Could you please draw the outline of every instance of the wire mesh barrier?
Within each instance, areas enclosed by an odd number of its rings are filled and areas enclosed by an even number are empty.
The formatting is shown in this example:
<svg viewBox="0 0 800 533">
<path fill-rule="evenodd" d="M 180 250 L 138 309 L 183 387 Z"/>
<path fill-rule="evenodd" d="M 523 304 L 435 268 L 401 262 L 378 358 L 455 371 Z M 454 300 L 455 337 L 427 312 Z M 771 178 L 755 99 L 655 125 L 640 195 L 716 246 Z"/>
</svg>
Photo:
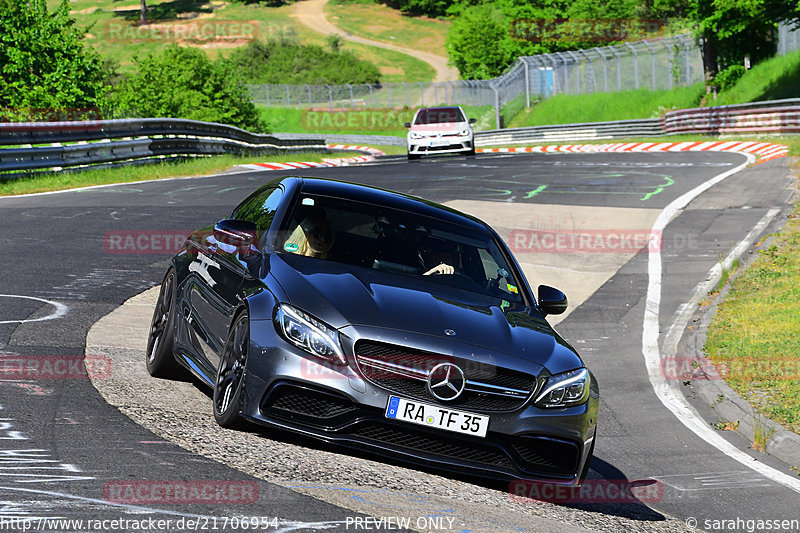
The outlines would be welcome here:
<svg viewBox="0 0 800 533">
<path fill-rule="evenodd" d="M 689 33 L 673 36 L 644 40 L 588 49 L 521 57 L 500 76 L 489 80 L 464 80 L 449 82 L 408 82 L 371 85 L 357 84 L 335 85 L 247 85 L 253 102 L 267 106 L 325 110 L 360 109 L 391 109 L 446 105 L 489 106 L 494 107 L 496 128 L 502 128 L 506 106 L 514 106 L 513 112 L 530 105 L 531 101 L 561 94 L 582 94 L 640 89 L 662 90 L 691 85 L 703 81 L 704 77 L 701 52 L 697 38 Z M 784 54 L 800 49 L 800 29 L 781 24 L 778 30 L 778 52 Z"/>
</svg>

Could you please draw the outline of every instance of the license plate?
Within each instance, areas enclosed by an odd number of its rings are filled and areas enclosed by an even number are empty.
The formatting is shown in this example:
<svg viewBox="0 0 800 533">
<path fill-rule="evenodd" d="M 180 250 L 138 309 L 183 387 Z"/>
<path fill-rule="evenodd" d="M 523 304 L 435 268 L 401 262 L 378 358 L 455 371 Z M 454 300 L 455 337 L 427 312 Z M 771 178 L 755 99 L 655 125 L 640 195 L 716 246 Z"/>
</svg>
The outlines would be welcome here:
<svg viewBox="0 0 800 533">
<path fill-rule="evenodd" d="M 434 428 L 481 437 L 485 437 L 488 429 L 489 417 L 428 404 L 416 401 L 408 400 L 390 395 L 385 414 L 387 418 L 399 420 Z"/>
<path fill-rule="evenodd" d="M 434 140 L 430 141 L 429 146 L 431 147 L 446 146 L 450 144 L 450 141 L 446 139 L 437 139 L 439 140 Z"/>
</svg>

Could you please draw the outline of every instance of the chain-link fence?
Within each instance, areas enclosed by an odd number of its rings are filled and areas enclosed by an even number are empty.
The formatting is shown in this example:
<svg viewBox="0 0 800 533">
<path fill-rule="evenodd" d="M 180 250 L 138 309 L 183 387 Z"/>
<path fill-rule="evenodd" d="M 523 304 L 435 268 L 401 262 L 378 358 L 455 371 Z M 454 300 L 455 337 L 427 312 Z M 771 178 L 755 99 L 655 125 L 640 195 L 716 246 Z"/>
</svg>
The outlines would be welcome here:
<svg viewBox="0 0 800 533">
<path fill-rule="evenodd" d="M 783 23 L 778 26 L 778 54 L 783 55 L 799 50 L 800 50 L 800 25 L 795 27 Z"/>
<path fill-rule="evenodd" d="M 513 115 L 534 100 L 561 94 L 581 94 L 639 89 L 659 90 L 691 85 L 703 81 L 703 65 L 698 39 L 689 34 L 645 40 L 589 49 L 521 57 L 499 77 L 487 80 L 424 83 L 420 82 L 390 83 L 371 85 L 248 85 L 253 102 L 269 106 L 339 110 L 344 109 L 388 109 L 446 105 L 489 106 L 494 107 L 496 127 L 501 129 L 504 115 Z M 785 53 L 797 50 L 800 43 L 800 30 L 782 24 L 779 28 L 778 52 Z"/>
</svg>

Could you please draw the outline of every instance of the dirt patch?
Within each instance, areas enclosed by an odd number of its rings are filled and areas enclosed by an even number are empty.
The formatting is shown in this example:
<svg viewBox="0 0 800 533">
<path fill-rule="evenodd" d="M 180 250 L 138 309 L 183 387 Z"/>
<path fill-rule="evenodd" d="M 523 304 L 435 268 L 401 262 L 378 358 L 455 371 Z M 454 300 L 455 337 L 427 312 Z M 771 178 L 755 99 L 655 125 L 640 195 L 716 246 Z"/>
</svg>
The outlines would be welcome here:
<svg viewBox="0 0 800 533">
<path fill-rule="evenodd" d="M 87 15 L 92 14 L 100 10 L 102 8 L 95 6 L 94 7 L 86 8 L 86 9 L 70 11 L 70 15 Z"/>
<path fill-rule="evenodd" d="M 113 10 L 115 12 L 136 11 L 140 10 L 140 4 L 135 4 L 137 5 L 127 6 L 122 6 L 114 7 Z"/>
<path fill-rule="evenodd" d="M 250 39 L 227 39 L 225 40 L 215 40 L 203 42 L 193 41 L 178 41 L 177 44 L 182 47 L 189 47 L 205 49 L 231 49 L 243 46 L 250 42 Z"/>
</svg>

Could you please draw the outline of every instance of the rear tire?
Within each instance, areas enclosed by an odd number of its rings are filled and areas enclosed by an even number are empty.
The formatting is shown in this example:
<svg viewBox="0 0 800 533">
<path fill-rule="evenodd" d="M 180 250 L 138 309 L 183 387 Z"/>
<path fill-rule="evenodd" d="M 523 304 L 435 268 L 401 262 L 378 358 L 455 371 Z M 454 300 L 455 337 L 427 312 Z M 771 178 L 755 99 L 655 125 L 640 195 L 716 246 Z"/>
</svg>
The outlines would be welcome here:
<svg viewBox="0 0 800 533">
<path fill-rule="evenodd" d="M 174 269 L 169 268 L 162 283 L 151 324 L 147 347 L 146 366 L 151 376 L 170 379 L 181 377 L 182 372 L 174 356 L 175 314 L 176 292 Z"/>
<path fill-rule="evenodd" d="M 240 427 L 244 421 L 240 415 L 242 402 L 247 359 L 250 338 L 249 331 L 249 316 L 247 312 L 243 312 L 235 320 L 231 329 L 221 357 L 214 388 L 213 396 L 214 418 L 221 427 L 232 428 Z"/>
</svg>

